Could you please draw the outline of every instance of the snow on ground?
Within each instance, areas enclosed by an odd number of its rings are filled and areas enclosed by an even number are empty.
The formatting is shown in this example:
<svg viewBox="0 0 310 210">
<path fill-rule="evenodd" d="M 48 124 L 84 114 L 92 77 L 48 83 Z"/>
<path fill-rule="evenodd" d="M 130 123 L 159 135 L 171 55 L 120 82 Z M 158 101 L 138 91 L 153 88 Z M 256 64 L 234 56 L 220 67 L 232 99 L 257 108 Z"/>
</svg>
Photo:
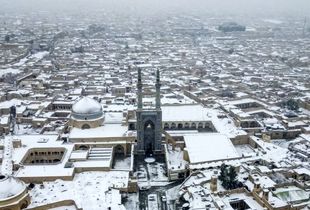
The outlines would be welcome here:
<svg viewBox="0 0 310 210">
<path fill-rule="evenodd" d="M 169 184 L 168 178 L 165 173 L 164 163 L 160 163 L 157 162 L 153 163 L 148 163 L 145 165 L 140 164 L 137 172 L 135 172 L 135 174 L 138 178 L 138 184 L 141 189 L 141 187 L 160 186 L 164 186 L 168 184 Z"/>
<path fill-rule="evenodd" d="M 166 192 L 167 200 L 176 200 L 178 198 L 180 187 L 180 185 L 178 185 L 174 187 L 167 190 Z"/>
<path fill-rule="evenodd" d="M 150 163 L 152 164 L 147 164 L 147 166 L 150 178 L 151 184 L 152 185 L 163 185 L 159 182 L 164 182 L 164 184 L 168 184 L 165 182 L 168 182 L 168 177 L 164 175 L 165 171 L 164 168 L 164 164 L 162 163 Z"/>
<path fill-rule="evenodd" d="M 75 201 L 78 208 L 82 208 L 85 210 L 96 210 L 107 209 L 109 206 L 113 209 L 125 209 L 123 205 L 121 205 L 121 196 L 120 191 L 112 188 L 118 187 L 122 187 L 127 188 L 129 176 L 128 172 L 118 171 L 111 171 L 109 172 L 85 172 L 75 175 L 73 181 L 69 181 L 57 180 L 53 182 L 45 182 L 41 185 L 36 185 L 30 192 L 30 196 L 32 201 L 29 207 L 34 207 L 63 200 L 71 199 Z"/>
<path fill-rule="evenodd" d="M 250 145 L 246 144 L 242 145 L 235 145 L 235 147 L 237 151 L 240 156 L 248 157 L 255 156 L 256 154 L 254 150 Z"/>
<path fill-rule="evenodd" d="M 131 165 L 131 157 L 126 157 L 122 159 L 115 158 L 115 162 L 113 168 L 116 169 L 125 169 L 129 170 Z"/>
<path fill-rule="evenodd" d="M 127 200 L 124 204 L 126 209 L 129 210 L 138 210 L 139 208 L 139 198 L 138 193 L 129 193 L 127 199 Z"/>
<path fill-rule="evenodd" d="M 178 147 L 176 147 L 173 151 L 171 145 L 169 145 L 167 146 L 168 150 L 166 154 L 166 157 L 168 161 L 168 163 L 167 167 L 170 169 L 177 169 L 177 170 L 181 169 L 185 169 L 185 167 L 187 163 L 188 162 L 183 159 L 183 151 Z"/>
</svg>

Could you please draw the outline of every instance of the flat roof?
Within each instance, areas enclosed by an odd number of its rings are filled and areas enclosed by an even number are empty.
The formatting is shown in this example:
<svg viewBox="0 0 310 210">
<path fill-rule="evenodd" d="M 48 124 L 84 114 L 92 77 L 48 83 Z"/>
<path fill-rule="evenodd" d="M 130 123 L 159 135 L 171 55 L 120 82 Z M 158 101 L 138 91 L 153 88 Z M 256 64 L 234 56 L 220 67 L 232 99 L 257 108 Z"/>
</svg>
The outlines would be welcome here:
<svg viewBox="0 0 310 210">
<path fill-rule="evenodd" d="M 198 104 L 194 104 L 190 105 L 184 105 L 166 106 L 162 106 L 162 121 L 164 122 L 171 121 L 175 122 L 180 121 L 187 121 L 191 122 L 200 121 L 211 121 L 211 113 L 208 113 L 213 110 L 211 110 L 203 107 L 202 105 Z"/>
<path fill-rule="evenodd" d="M 16 163 L 20 164 L 27 153 L 30 149 L 43 149 L 62 148 L 66 150 L 60 163 L 54 164 L 46 164 L 30 165 L 26 164 L 19 168 L 19 169 L 16 173 L 16 177 L 22 178 L 25 177 L 44 177 L 67 176 L 72 176 L 74 168 L 65 168 L 65 165 L 70 156 L 74 145 L 72 144 L 63 144 L 63 141 L 57 140 L 59 135 L 42 135 L 39 134 L 35 135 L 22 135 L 8 136 L 5 138 L 10 138 L 20 140 L 23 146 L 15 148 L 12 153 L 12 160 Z"/>
<path fill-rule="evenodd" d="M 197 134 L 184 135 L 184 139 L 187 150 L 189 155 L 190 163 L 197 163 L 214 161 L 239 158 L 240 157 L 237 151 L 232 143 L 229 138 L 225 135 L 218 133 L 199 133 Z"/>
<path fill-rule="evenodd" d="M 93 171 L 91 172 L 84 172 L 75 174 L 73 181 L 66 181 L 59 179 L 52 182 L 43 182 L 42 185 L 36 185 L 29 193 L 32 200 L 28 208 L 33 208 L 51 203 L 71 199 L 69 200 L 74 200 L 78 208 L 86 210 L 103 209 L 108 209 L 109 207 L 112 209 L 125 209 L 121 203 L 121 195 L 118 190 L 112 188 L 128 188 L 129 172 L 121 171 L 97 172 Z"/>
<path fill-rule="evenodd" d="M 112 137 L 110 138 L 117 137 L 122 137 L 126 136 L 126 133 L 128 129 L 127 126 L 123 126 L 120 124 L 103 124 L 105 125 L 96 128 L 86 129 L 73 128 L 70 133 L 69 138 L 70 139 L 79 139 L 83 138 L 87 139 L 96 138 L 105 138 Z"/>
</svg>

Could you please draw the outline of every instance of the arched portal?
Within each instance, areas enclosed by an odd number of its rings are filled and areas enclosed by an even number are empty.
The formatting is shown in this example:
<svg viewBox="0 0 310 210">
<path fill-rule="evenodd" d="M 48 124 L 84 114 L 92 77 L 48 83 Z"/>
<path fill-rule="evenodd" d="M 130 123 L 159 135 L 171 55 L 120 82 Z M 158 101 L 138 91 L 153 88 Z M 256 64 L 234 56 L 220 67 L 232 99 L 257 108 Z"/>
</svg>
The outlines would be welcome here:
<svg viewBox="0 0 310 210">
<path fill-rule="evenodd" d="M 80 145 L 78 149 L 81 150 L 88 150 L 88 146 L 84 145 Z"/>
<path fill-rule="evenodd" d="M 167 130 L 169 129 L 169 124 L 167 123 L 164 124 L 164 129 Z"/>
<path fill-rule="evenodd" d="M 118 144 L 118 146 L 117 144 L 114 148 L 114 154 L 118 156 L 124 156 L 125 154 L 125 150 L 123 146 Z"/>
<path fill-rule="evenodd" d="M 129 130 L 135 130 L 135 124 L 134 123 L 130 123 L 129 126 Z"/>
<path fill-rule="evenodd" d="M 149 120 L 144 123 L 144 148 L 146 156 L 151 156 L 155 147 L 155 126 L 153 121 Z"/>
</svg>

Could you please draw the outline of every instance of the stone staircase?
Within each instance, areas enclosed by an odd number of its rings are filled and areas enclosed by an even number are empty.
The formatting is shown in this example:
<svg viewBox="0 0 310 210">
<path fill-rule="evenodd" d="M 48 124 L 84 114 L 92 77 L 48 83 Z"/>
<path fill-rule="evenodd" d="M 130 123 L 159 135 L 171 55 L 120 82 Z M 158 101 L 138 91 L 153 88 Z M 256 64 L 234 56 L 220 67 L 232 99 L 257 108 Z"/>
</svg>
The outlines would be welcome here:
<svg viewBox="0 0 310 210">
<path fill-rule="evenodd" d="M 88 159 L 91 160 L 110 160 L 112 157 L 113 149 L 112 147 L 106 148 L 101 148 L 93 147 L 91 148 L 90 149 L 88 155 Z"/>
</svg>

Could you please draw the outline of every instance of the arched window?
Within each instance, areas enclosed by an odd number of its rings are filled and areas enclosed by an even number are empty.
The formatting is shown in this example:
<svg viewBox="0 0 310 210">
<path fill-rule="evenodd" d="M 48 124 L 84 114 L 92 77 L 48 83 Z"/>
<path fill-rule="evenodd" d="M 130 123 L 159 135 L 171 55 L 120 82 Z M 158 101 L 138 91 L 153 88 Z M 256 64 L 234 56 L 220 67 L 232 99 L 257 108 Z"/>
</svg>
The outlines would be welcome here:
<svg viewBox="0 0 310 210">
<path fill-rule="evenodd" d="M 199 129 L 203 128 L 203 123 L 199 122 L 201 123 L 198 123 L 198 127 Z"/>
<path fill-rule="evenodd" d="M 181 123 L 178 124 L 178 129 L 182 129 L 183 128 L 183 124 Z"/>
<path fill-rule="evenodd" d="M 213 130 L 210 124 L 211 123 L 205 123 L 205 129 L 209 131 L 212 131 Z"/>
<path fill-rule="evenodd" d="M 175 129 L 176 128 L 176 124 L 175 123 L 171 123 L 171 129 Z"/>
<path fill-rule="evenodd" d="M 82 129 L 90 129 L 90 126 L 88 124 L 84 124 L 82 127 Z"/>
<path fill-rule="evenodd" d="M 196 123 L 192 123 L 191 126 L 192 129 L 196 129 Z"/>
<path fill-rule="evenodd" d="M 79 148 L 79 150 L 88 150 L 88 147 L 85 145 L 80 145 Z"/>
<path fill-rule="evenodd" d="M 185 123 L 184 128 L 188 129 L 190 125 L 188 124 L 190 123 Z"/>
</svg>

